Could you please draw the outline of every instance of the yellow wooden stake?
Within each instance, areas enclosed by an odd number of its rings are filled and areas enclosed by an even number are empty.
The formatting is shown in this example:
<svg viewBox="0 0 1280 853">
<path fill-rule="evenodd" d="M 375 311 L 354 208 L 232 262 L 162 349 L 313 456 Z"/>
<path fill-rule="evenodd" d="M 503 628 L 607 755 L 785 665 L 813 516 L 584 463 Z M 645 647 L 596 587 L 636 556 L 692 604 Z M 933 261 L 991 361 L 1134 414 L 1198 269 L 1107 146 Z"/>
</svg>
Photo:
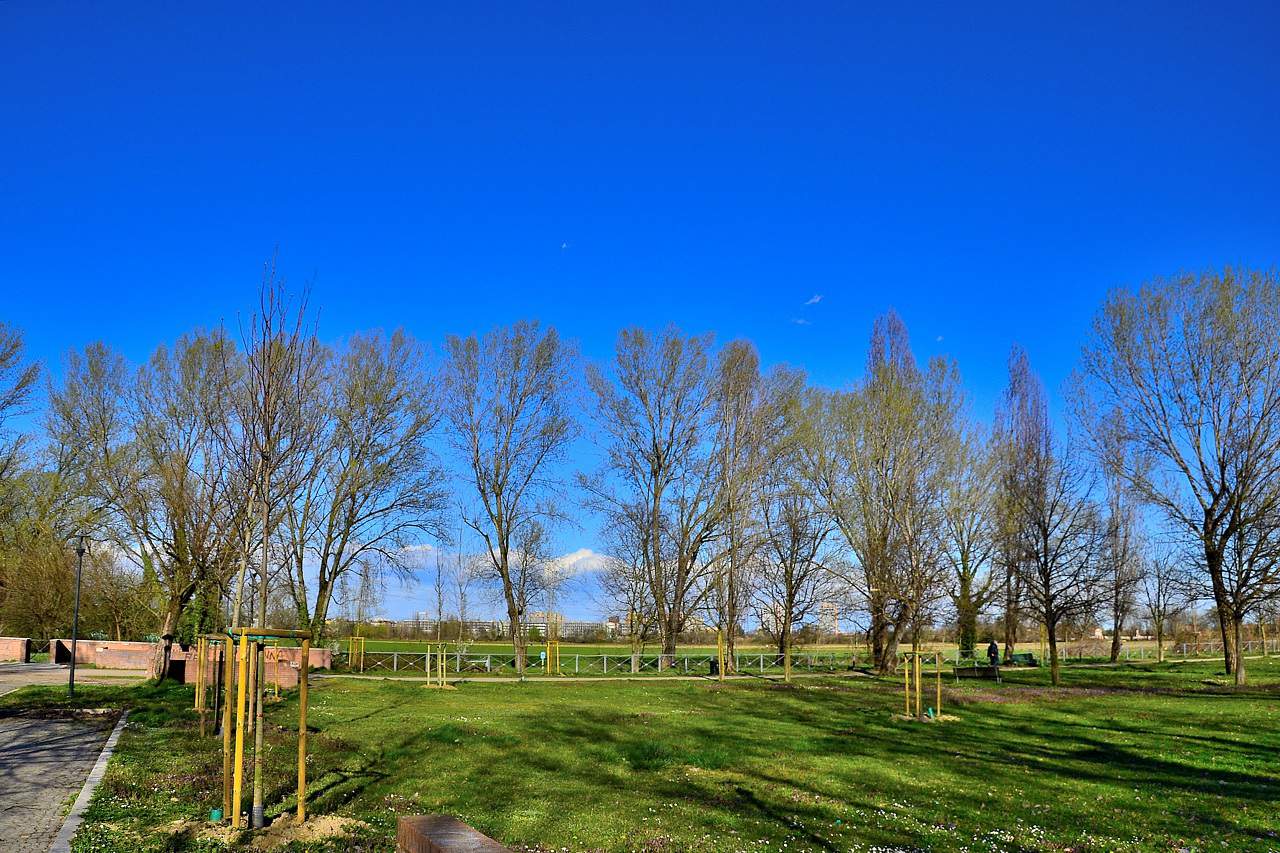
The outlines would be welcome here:
<svg viewBox="0 0 1280 853">
<path fill-rule="evenodd" d="M 723 634 L 723 630 L 718 628 L 717 633 L 718 678 L 721 682 L 725 680 L 725 668 L 726 660 Z"/>
<path fill-rule="evenodd" d="M 921 678 L 922 660 L 920 655 L 916 654 L 913 659 L 915 663 L 915 670 L 916 716 L 919 717 L 923 716 L 921 689 Z"/>
<path fill-rule="evenodd" d="M 194 682 L 195 686 L 192 709 L 198 711 L 200 707 L 199 700 L 199 653 L 200 639 L 197 637 L 196 648 L 196 677 Z"/>
<path fill-rule="evenodd" d="M 904 657 L 902 660 L 902 701 L 906 702 L 906 706 L 902 712 L 902 716 L 911 716 L 911 657 Z"/>
<path fill-rule="evenodd" d="M 245 718 L 246 690 L 249 674 L 248 635 L 242 634 L 240 639 L 237 657 L 239 665 L 236 706 L 236 737 L 235 742 L 233 796 L 231 818 L 233 828 L 239 828 L 241 824 L 240 807 L 242 796 L 244 743 L 245 735 Z"/>
</svg>

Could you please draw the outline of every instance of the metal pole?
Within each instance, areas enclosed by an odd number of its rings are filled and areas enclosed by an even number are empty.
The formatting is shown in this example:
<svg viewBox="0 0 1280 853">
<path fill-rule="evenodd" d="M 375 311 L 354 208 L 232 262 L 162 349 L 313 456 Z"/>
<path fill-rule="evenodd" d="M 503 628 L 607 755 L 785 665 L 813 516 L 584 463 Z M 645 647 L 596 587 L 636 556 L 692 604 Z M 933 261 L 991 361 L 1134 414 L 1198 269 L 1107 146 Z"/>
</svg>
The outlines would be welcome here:
<svg viewBox="0 0 1280 853">
<path fill-rule="evenodd" d="M 83 558 L 86 550 L 85 543 L 86 538 L 85 534 L 79 534 L 76 548 L 77 558 L 77 565 L 75 583 L 73 618 L 73 625 L 71 641 L 71 657 L 69 667 L 68 698 L 74 697 L 78 626 Z"/>
<path fill-rule="evenodd" d="M 301 824 L 305 819 L 306 773 L 307 729 L 308 682 L 310 639 L 306 638 L 302 642 L 301 656 L 299 672 L 300 699 L 298 749 L 297 821 Z"/>
<path fill-rule="evenodd" d="M 197 637 L 197 660 L 196 664 L 197 678 L 195 691 L 196 697 L 196 705 L 199 713 L 200 733 L 202 739 L 206 733 L 206 717 L 203 692 L 204 684 L 204 667 L 206 646 L 204 637 Z"/>
<path fill-rule="evenodd" d="M 263 772 L 265 719 L 263 706 L 265 679 L 265 645 L 260 641 L 254 641 L 254 665 L 258 674 L 255 686 L 255 709 L 253 802 L 251 814 L 251 825 L 253 829 L 263 828 L 265 821 L 263 797 Z"/>
<path fill-rule="evenodd" d="M 222 715 L 223 759 L 223 817 L 231 817 L 232 777 L 232 751 L 233 699 L 235 692 L 235 656 L 232 641 L 228 638 L 223 641 L 223 688 L 225 692 Z"/>
<path fill-rule="evenodd" d="M 941 653 L 935 653 L 936 681 L 936 713 L 940 716 L 942 712 L 942 686 L 941 682 L 942 666 L 942 657 Z"/>
</svg>

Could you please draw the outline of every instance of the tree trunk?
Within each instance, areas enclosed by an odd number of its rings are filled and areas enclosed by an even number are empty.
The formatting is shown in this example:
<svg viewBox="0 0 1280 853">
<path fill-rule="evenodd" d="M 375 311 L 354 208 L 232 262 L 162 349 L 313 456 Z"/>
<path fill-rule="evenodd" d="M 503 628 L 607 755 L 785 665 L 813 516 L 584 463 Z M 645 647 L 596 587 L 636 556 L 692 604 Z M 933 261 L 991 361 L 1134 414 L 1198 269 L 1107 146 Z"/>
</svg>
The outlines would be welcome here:
<svg viewBox="0 0 1280 853">
<path fill-rule="evenodd" d="M 659 661 L 659 671 L 664 670 L 674 658 L 676 650 L 676 638 L 674 630 L 669 626 L 663 638 L 662 651 Z"/>
<path fill-rule="evenodd" d="M 888 674 L 896 671 L 896 654 L 889 656 L 889 631 L 882 605 L 877 602 L 871 604 L 870 622 L 870 636 L 873 666 L 879 674 Z"/>
<path fill-rule="evenodd" d="M 959 587 L 956 604 L 957 612 L 959 650 L 961 657 L 972 657 L 975 653 L 977 638 L 977 614 L 972 599 L 972 580 L 965 572 L 959 577 Z"/>
<path fill-rule="evenodd" d="M 1019 591 L 1011 571 L 1006 573 L 1006 594 L 1005 609 L 1003 621 L 1004 637 L 1004 654 L 1003 659 L 1006 664 L 1010 663 L 1016 647 L 1017 638 L 1017 627 L 1019 604 Z"/>
<path fill-rule="evenodd" d="M 792 680 L 791 663 L 791 627 L 789 622 L 783 626 L 782 635 L 782 651 L 784 674 L 784 681 L 789 684 Z"/>
<path fill-rule="evenodd" d="M 157 683 L 163 683 L 169 672 L 171 661 L 173 637 L 182 608 L 182 602 L 177 599 L 170 599 L 161 628 L 161 642 L 156 657 L 156 675 Z"/>
<path fill-rule="evenodd" d="M 1051 684 L 1057 687 L 1060 683 L 1060 664 L 1057 646 L 1056 631 L 1056 623 L 1047 631 L 1047 636 L 1050 661 Z"/>
<path fill-rule="evenodd" d="M 896 634 L 888 631 L 883 652 L 884 662 L 883 667 L 880 671 L 880 674 L 891 674 L 897 672 L 897 666 L 899 642 Z"/>
<path fill-rule="evenodd" d="M 324 637 L 331 588 L 323 588 L 317 589 L 317 600 L 315 609 L 309 621 L 301 623 L 309 628 L 312 633 L 312 642 L 316 644 Z"/>
<path fill-rule="evenodd" d="M 1113 633 L 1110 651 L 1110 662 L 1114 663 L 1118 662 L 1122 645 L 1121 639 L 1122 621 L 1117 618 L 1113 618 Z"/>
<path fill-rule="evenodd" d="M 1164 659 L 1163 638 L 1163 628 L 1162 623 L 1156 621 L 1155 630 L 1157 645 L 1157 663 L 1163 663 Z"/>
<path fill-rule="evenodd" d="M 519 614 L 514 604 L 509 602 L 508 607 L 508 613 L 514 652 L 517 675 L 523 679 L 526 668 L 526 642 L 523 633 Z"/>
<path fill-rule="evenodd" d="M 1243 651 L 1243 628 L 1244 618 L 1242 614 L 1236 613 L 1233 619 L 1233 633 L 1236 657 L 1235 659 L 1234 680 L 1236 686 L 1246 686 L 1246 666 Z"/>
<path fill-rule="evenodd" d="M 1205 552 L 1206 566 L 1210 575 L 1221 637 L 1222 636 L 1225 671 L 1229 674 L 1234 673 L 1236 661 L 1235 634 L 1233 630 L 1231 607 L 1223 580 L 1222 568 L 1224 556 L 1221 552 L 1206 545 Z"/>
</svg>

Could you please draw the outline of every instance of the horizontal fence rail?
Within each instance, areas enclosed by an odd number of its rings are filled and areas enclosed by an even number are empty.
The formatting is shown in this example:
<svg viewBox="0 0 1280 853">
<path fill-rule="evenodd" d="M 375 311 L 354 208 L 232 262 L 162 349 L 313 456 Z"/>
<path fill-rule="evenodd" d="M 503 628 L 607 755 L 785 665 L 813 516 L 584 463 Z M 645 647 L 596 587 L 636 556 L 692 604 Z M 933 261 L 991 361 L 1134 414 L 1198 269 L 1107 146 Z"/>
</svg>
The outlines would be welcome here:
<svg viewBox="0 0 1280 853">
<path fill-rule="evenodd" d="M 617 675 L 655 673 L 711 676 L 717 655 L 705 653 L 666 655 L 648 653 L 634 656 L 626 653 L 608 654 L 560 653 L 559 675 Z M 435 673 L 438 666 L 438 654 L 423 652 L 367 652 L 356 656 L 357 669 L 363 656 L 363 673 Z M 516 657 L 514 653 L 474 653 L 452 650 L 445 654 L 445 673 L 456 675 L 512 674 L 516 672 Z M 853 655 L 833 653 L 792 653 L 791 665 L 794 671 L 831 672 L 850 668 L 856 664 Z M 781 673 L 784 668 L 783 656 L 773 652 L 746 652 L 735 654 L 732 671 L 742 674 L 760 674 Z M 552 663 L 542 656 L 540 649 L 534 649 L 526 657 L 526 672 L 531 675 L 556 674 Z M 333 654 L 335 669 L 350 670 L 349 652 L 343 650 Z"/>
<path fill-rule="evenodd" d="M 598 654 L 560 653 L 558 673 L 539 648 L 533 646 L 526 655 L 526 673 L 532 675 L 617 675 L 661 673 L 671 675 L 713 675 L 717 655 L 715 653 L 659 654 L 602 653 Z M 439 666 L 437 653 L 404 651 L 384 652 L 367 651 L 356 656 L 357 670 L 366 673 L 434 674 Z M 454 648 L 445 653 L 445 672 L 455 676 L 516 674 L 515 653 L 468 652 Z M 821 653 L 792 652 L 791 667 L 796 672 L 833 672 L 849 670 L 870 661 L 847 652 Z M 728 671 L 746 675 L 769 675 L 784 672 L 784 657 L 776 652 L 752 652 L 733 654 Z M 1090 663 L 1110 661 L 1110 643 L 1061 643 L 1058 648 L 1059 660 L 1065 663 Z M 1169 643 L 1164 648 L 1166 660 L 1222 655 L 1222 642 Z M 1122 661 L 1156 661 L 1158 652 L 1154 646 L 1124 644 L 1118 659 Z M 1280 654 L 1280 639 L 1246 641 L 1242 645 L 1244 655 Z M 962 655 L 958 649 L 942 653 L 944 662 L 951 666 L 987 661 L 985 655 Z M 1047 651 L 1034 644 L 1020 644 L 1016 650 L 1033 654 L 1040 665 L 1047 665 Z M 333 652 L 334 669 L 350 672 L 350 653 L 344 649 Z"/>
</svg>

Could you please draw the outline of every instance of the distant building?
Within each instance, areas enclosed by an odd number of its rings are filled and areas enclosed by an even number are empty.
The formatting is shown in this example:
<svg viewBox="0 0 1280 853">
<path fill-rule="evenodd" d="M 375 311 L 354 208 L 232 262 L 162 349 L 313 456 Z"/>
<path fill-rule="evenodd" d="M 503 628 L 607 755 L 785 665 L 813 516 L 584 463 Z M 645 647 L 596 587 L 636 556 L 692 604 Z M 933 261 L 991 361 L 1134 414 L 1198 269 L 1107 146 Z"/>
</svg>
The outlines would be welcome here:
<svg viewBox="0 0 1280 853">
<path fill-rule="evenodd" d="M 819 605 L 818 612 L 818 625 L 820 633 L 835 635 L 840 633 L 840 611 L 838 605 L 833 602 L 824 602 Z"/>
</svg>

